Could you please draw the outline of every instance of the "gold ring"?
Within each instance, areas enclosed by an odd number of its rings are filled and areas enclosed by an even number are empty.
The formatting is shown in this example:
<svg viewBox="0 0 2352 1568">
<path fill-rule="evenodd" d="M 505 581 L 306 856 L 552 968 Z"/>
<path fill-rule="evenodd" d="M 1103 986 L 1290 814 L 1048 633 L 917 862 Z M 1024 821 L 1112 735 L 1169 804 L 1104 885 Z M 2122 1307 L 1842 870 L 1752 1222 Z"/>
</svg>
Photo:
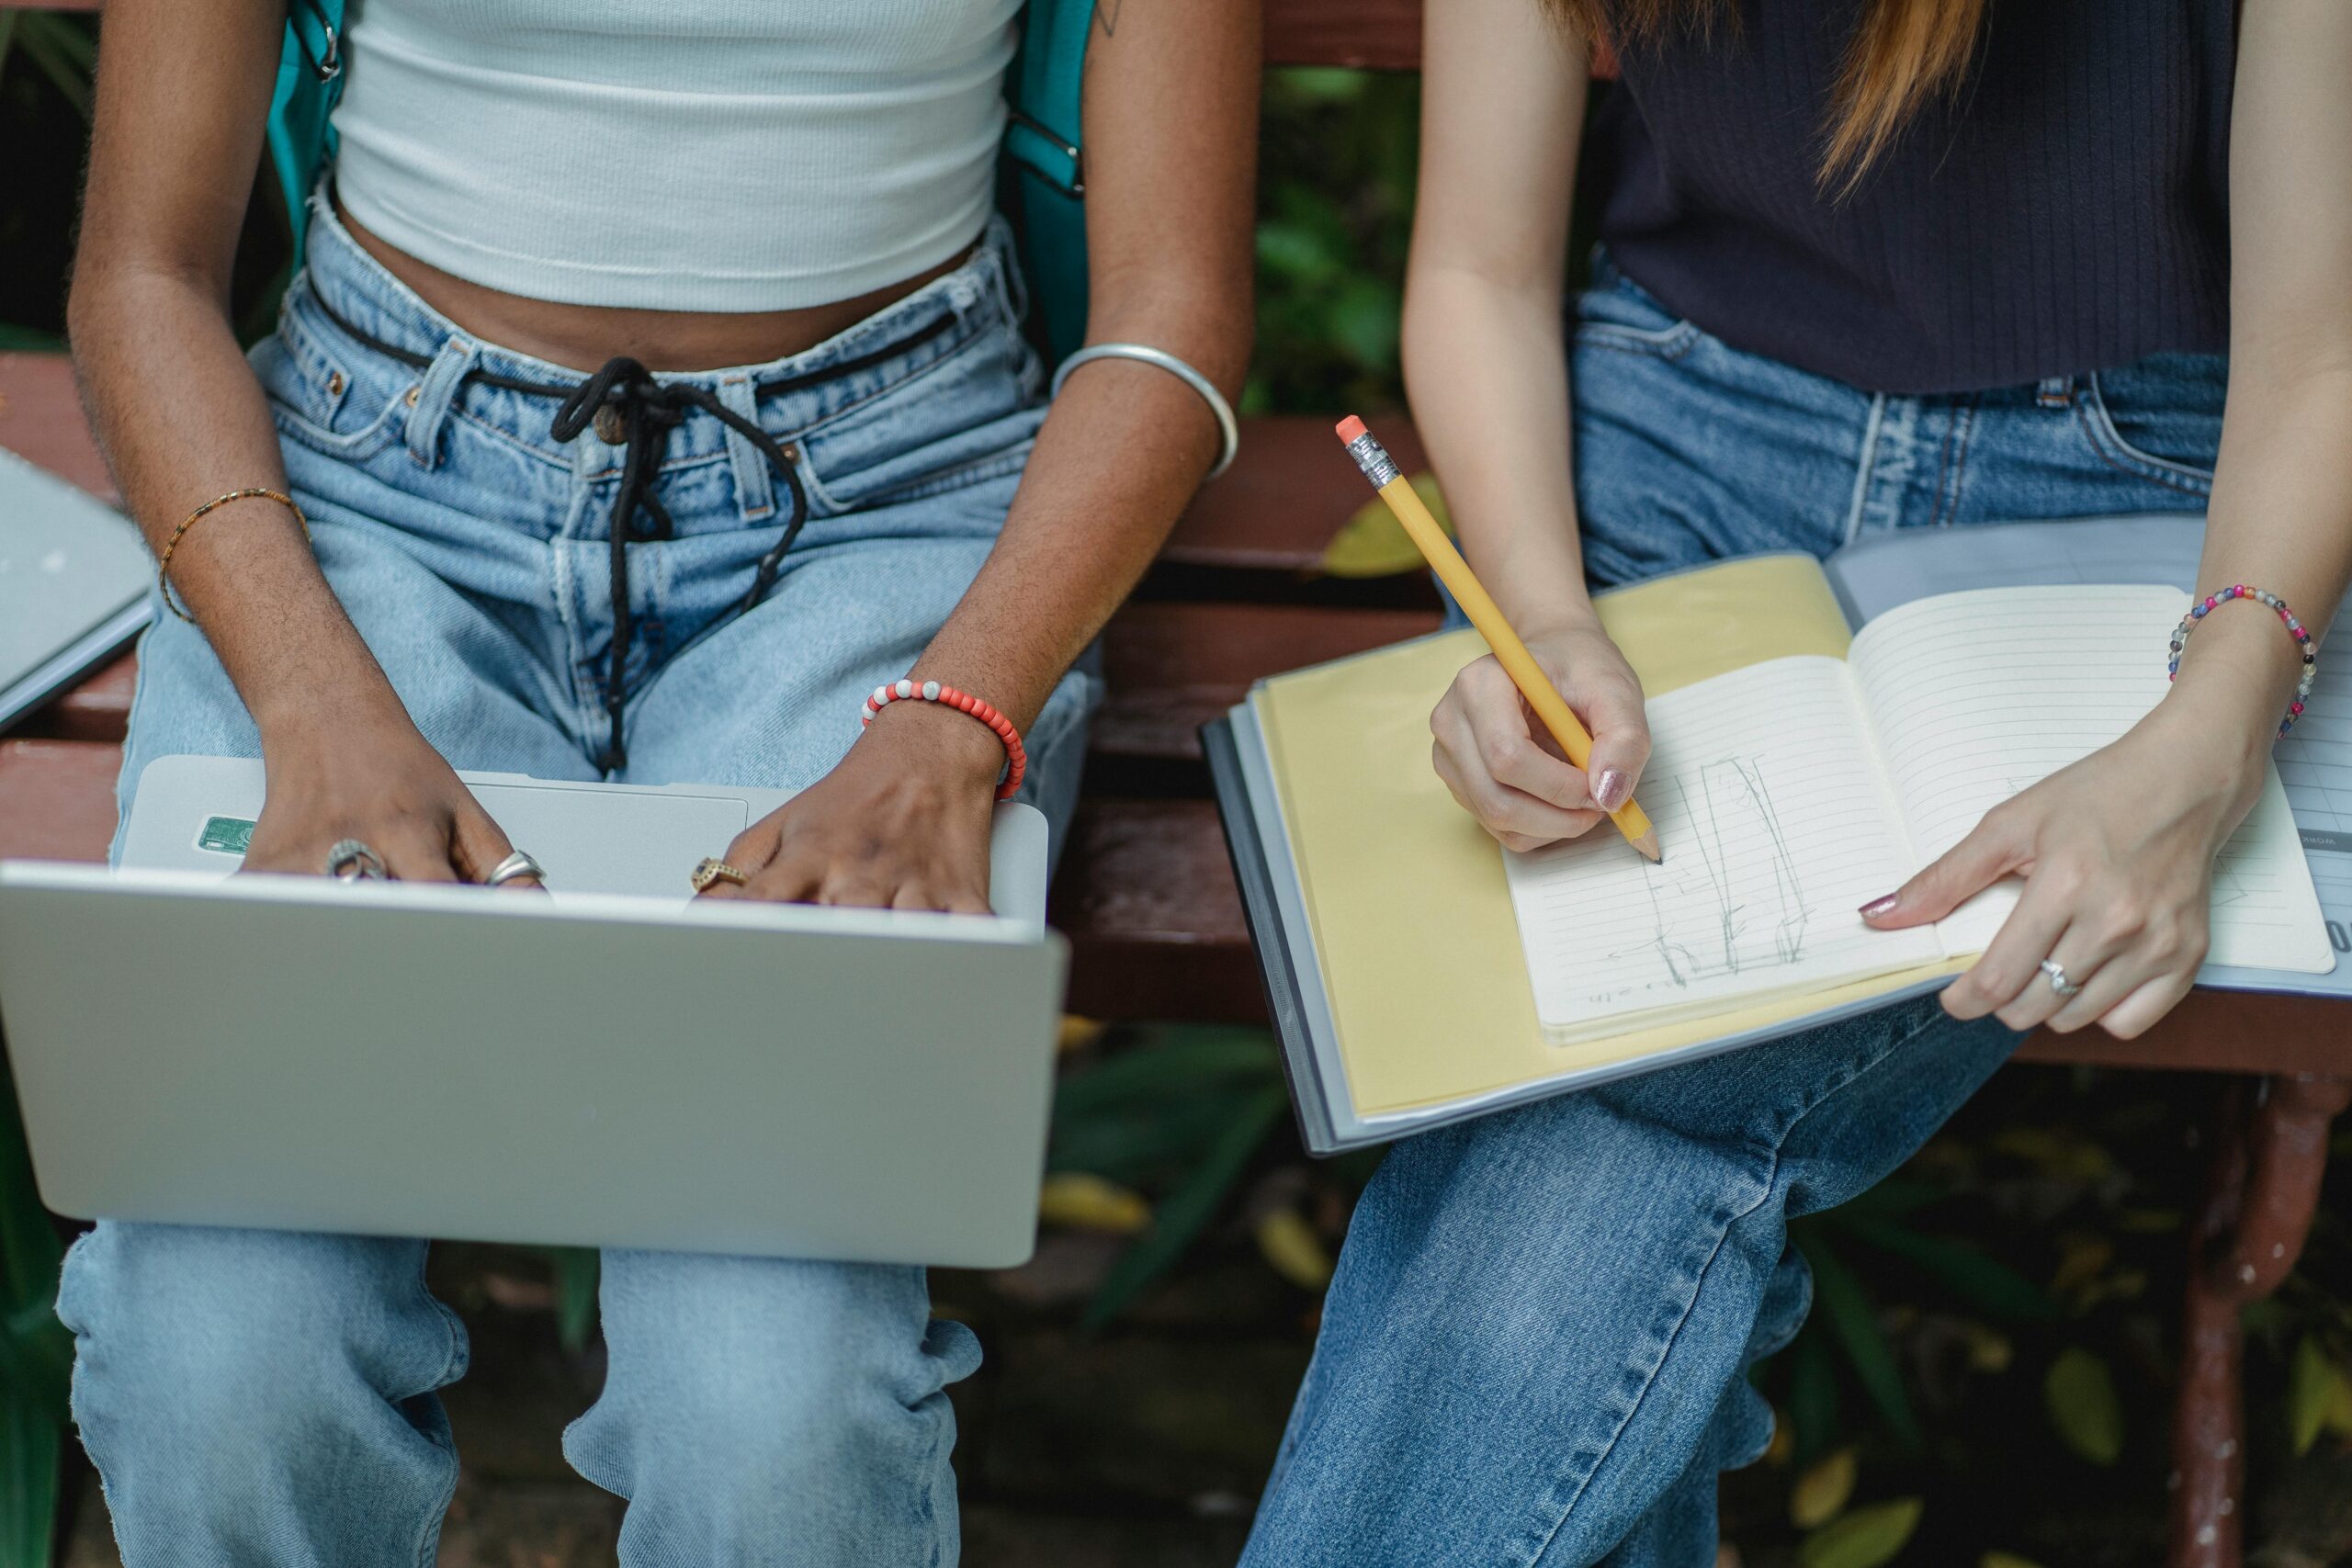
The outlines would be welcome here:
<svg viewBox="0 0 2352 1568">
<path fill-rule="evenodd" d="M 716 858 L 704 858 L 694 870 L 689 880 L 695 894 L 702 894 L 718 883 L 724 882 L 740 886 L 748 886 L 748 874 L 729 863 Z"/>
</svg>

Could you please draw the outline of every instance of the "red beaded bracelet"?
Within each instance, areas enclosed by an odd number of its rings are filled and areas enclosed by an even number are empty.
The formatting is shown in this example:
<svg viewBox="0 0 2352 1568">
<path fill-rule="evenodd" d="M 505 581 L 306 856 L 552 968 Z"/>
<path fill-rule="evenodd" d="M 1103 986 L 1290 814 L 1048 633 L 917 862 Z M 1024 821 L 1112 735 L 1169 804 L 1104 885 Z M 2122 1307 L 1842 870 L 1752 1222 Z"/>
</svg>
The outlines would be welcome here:
<svg viewBox="0 0 2352 1568">
<path fill-rule="evenodd" d="M 1012 722 L 987 701 L 933 680 L 918 684 L 908 678 L 876 687 L 864 704 L 862 724 L 870 725 L 882 708 L 898 700 L 919 700 L 949 705 L 969 715 L 989 727 L 1002 741 L 1007 759 L 1007 773 L 996 790 L 997 800 L 1009 800 L 1017 793 L 1025 773 L 1026 759 L 1023 739 Z"/>
</svg>

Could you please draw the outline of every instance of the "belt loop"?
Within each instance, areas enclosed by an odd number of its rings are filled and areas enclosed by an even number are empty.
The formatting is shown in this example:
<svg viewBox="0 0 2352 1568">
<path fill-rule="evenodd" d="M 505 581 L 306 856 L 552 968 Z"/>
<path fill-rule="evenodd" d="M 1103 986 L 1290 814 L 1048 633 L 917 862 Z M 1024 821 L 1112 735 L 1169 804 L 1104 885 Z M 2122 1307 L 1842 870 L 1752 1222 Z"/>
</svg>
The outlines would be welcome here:
<svg viewBox="0 0 2352 1568">
<path fill-rule="evenodd" d="M 2045 409 L 2064 409 L 2072 406 L 2074 379 L 2072 376 L 2044 378 L 2036 386 L 2036 405 Z"/>
<path fill-rule="evenodd" d="M 735 491 L 742 519 L 748 523 L 758 523 L 774 515 L 776 510 L 775 486 L 777 477 L 750 439 L 731 426 L 723 424 Z M 755 390 L 748 374 L 731 373 L 722 378 L 717 390 L 718 400 L 730 412 L 756 425 L 758 419 Z"/>
<path fill-rule="evenodd" d="M 410 455 L 422 467 L 429 469 L 437 466 L 437 443 L 446 417 L 466 373 L 471 368 L 477 347 L 469 341 L 454 335 L 446 342 L 409 396 L 410 407 L 405 432 Z"/>
<path fill-rule="evenodd" d="M 1011 239 L 1009 228 L 1001 215 L 992 219 L 983 243 L 994 266 L 1009 321 L 1017 327 L 1026 321 L 1030 302 L 1028 283 Z"/>
</svg>

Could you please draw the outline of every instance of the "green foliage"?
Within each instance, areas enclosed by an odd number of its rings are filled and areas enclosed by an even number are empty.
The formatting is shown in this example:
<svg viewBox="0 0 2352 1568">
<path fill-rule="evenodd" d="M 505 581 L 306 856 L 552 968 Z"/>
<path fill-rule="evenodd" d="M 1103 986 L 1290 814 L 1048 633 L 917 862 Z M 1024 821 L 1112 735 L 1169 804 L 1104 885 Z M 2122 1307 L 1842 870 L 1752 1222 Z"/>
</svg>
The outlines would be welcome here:
<svg viewBox="0 0 2352 1568">
<path fill-rule="evenodd" d="M 1815 1280 L 1815 1312 L 1843 1351 L 1870 1400 L 1905 1450 L 1917 1450 L 1921 1445 L 1921 1432 L 1896 1366 L 1893 1350 L 1878 1324 L 1862 1286 L 1829 1245 L 1823 1226 L 1808 1225 L 1796 1233 Z"/>
<path fill-rule="evenodd" d="M 2052 1425 L 2069 1450 L 2085 1461 L 2104 1467 L 2114 1465 L 2121 1455 L 2124 1439 L 2124 1416 L 2113 1378 L 2104 1359 L 2079 1347 L 2068 1347 L 2052 1361 L 2044 1381 L 2045 1404 Z"/>
<path fill-rule="evenodd" d="M 1799 1568 L 1878 1568 L 1894 1559 L 1912 1538 L 1925 1507 L 1922 1498 L 1905 1497 L 1855 1509 L 1808 1535 L 1799 1551 Z"/>
<path fill-rule="evenodd" d="M 1287 1097 L 1272 1038 L 1262 1030 L 1153 1026 L 1100 1063 L 1066 1077 L 1057 1093 L 1047 1168 L 1055 1171 L 1084 1171 L 1158 1195 L 1152 1225 L 1126 1247 L 1086 1309 L 1083 1322 L 1093 1328 L 1110 1322 L 1135 1295 L 1171 1269 L 1204 1233 L 1287 1108 Z"/>
<path fill-rule="evenodd" d="M 1403 400 L 1397 365 L 1397 333 L 1417 155 L 1419 77 L 1321 69 L 1282 69 L 1268 73 L 1263 106 L 1258 255 L 1257 354 L 1243 401 L 1247 412 L 1392 409 Z"/>
<path fill-rule="evenodd" d="M 600 1275 L 600 1254 L 593 1247 L 550 1247 L 542 1249 L 548 1257 L 553 1278 L 559 1340 L 565 1352 L 576 1355 L 584 1349 L 597 1324 L 597 1295 Z"/>
<path fill-rule="evenodd" d="M 0 10 L 0 70 L 4 70 L 11 53 L 20 54 L 88 124 L 93 113 L 96 40 L 86 20 L 49 12 Z"/>
<path fill-rule="evenodd" d="M 62 1247 L 54 1224 L 38 1200 L 13 1088 L 0 1069 L 0 1568 L 40 1568 L 47 1562 L 58 1498 L 58 1477 L 72 1358 L 72 1341 L 54 1314 Z"/>
</svg>

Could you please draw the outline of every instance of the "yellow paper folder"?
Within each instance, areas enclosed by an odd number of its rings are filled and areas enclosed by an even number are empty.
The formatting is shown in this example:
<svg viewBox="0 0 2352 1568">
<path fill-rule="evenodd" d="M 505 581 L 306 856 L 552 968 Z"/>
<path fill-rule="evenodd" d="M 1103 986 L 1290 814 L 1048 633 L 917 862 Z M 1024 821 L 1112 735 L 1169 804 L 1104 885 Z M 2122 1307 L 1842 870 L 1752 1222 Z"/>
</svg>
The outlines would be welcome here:
<svg viewBox="0 0 2352 1568">
<path fill-rule="evenodd" d="M 1431 768 L 1429 715 L 1457 672 L 1485 651 L 1475 631 L 1448 632 L 1261 682 L 1227 721 L 1207 731 L 1210 755 L 1307 1144 L 1318 1153 L 1374 1142 L 1617 1076 L 1752 1043 L 1935 987 L 1970 961 L 1941 957 L 1855 980 L 1715 1008 L 1703 1017 L 1643 1024 L 1571 1044 L 1554 1043 L 1542 1028 L 1501 851 L 1453 799 Z M 1653 698 L 1775 659 L 1846 656 L 1849 618 L 1821 564 L 1806 555 L 1770 555 L 1716 564 L 1600 596 L 1600 614 Z"/>
</svg>

